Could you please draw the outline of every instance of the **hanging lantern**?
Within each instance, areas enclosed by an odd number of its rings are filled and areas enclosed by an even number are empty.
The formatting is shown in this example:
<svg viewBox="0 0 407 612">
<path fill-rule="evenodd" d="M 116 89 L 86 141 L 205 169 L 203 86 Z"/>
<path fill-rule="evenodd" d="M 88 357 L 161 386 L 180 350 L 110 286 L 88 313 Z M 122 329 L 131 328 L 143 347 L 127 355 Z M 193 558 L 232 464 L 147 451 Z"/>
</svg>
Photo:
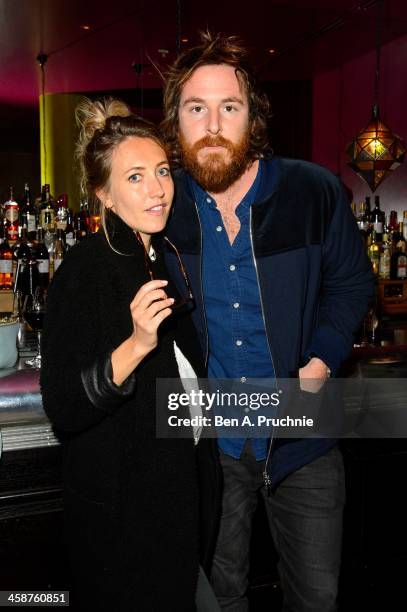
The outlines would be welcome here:
<svg viewBox="0 0 407 612">
<path fill-rule="evenodd" d="M 406 149 L 400 137 L 392 132 L 380 119 L 378 107 L 375 105 L 373 109 L 373 114 L 372 118 L 366 126 L 349 146 L 347 152 L 350 158 L 348 165 L 362 178 L 367 182 L 373 193 L 386 177 L 403 162 Z"/>
<path fill-rule="evenodd" d="M 380 72 L 381 36 L 383 0 L 378 0 L 377 6 L 376 35 L 376 65 L 374 85 L 374 102 L 372 118 L 366 126 L 352 142 L 348 147 L 346 151 L 350 159 L 347 163 L 357 174 L 367 182 L 373 193 L 389 174 L 403 162 L 406 149 L 403 142 L 398 135 L 394 134 L 380 119 L 378 102 L 379 98 Z"/>
</svg>

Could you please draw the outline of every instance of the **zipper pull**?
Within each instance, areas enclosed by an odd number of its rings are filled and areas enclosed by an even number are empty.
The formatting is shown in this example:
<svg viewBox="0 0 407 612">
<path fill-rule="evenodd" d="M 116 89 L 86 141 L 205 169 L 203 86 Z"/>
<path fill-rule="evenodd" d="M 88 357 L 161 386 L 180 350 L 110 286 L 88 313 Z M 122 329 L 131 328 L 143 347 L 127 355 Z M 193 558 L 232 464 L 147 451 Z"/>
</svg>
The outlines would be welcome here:
<svg viewBox="0 0 407 612">
<path fill-rule="evenodd" d="M 271 490 L 271 479 L 269 475 L 265 469 L 263 473 L 264 484 L 266 488 L 268 498 L 270 496 Z"/>
</svg>

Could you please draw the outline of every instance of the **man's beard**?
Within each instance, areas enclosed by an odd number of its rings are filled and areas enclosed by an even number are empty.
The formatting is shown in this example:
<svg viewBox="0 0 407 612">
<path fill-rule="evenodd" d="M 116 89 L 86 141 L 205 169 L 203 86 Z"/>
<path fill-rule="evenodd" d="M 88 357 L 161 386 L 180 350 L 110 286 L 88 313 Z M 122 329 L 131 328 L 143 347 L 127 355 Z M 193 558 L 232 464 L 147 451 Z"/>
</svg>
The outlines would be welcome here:
<svg viewBox="0 0 407 612">
<path fill-rule="evenodd" d="M 248 155 L 250 136 L 248 130 L 237 144 L 233 143 L 220 135 L 212 137 L 208 136 L 201 139 L 191 146 L 186 142 L 182 135 L 180 135 L 180 143 L 182 155 L 182 162 L 184 167 L 205 191 L 212 193 L 221 193 L 225 191 L 243 175 L 250 161 Z M 203 162 L 198 162 L 198 154 L 201 149 L 207 146 L 223 146 L 229 153 L 229 160 L 225 161 L 224 157 L 222 153 L 212 153 L 208 152 Z"/>
</svg>

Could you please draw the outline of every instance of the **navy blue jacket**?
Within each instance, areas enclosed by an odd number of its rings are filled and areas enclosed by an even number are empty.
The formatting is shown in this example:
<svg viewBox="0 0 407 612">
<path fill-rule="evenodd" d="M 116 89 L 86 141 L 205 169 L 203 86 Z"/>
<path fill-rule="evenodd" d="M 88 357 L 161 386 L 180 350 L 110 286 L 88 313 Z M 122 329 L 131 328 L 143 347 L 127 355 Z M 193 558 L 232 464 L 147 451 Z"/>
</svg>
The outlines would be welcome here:
<svg viewBox="0 0 407 612">
<path fill-rule="evenodd" d="M 353 336 L 363 317 L 374 294 L 374 276 L 342 184 L 334 175 L 322 167 L 308 162 L 274 157 L 265 166 L 256 201 L 251 210 L 251 237 L 258 277 L 267 337 L 277 378 L 288 378 L 314 354 L 321 358 L 335 375 L 352 348 Z M 202 238 L 198 213 L 185 171 L 175 171 L 176 196 L 171 216 L 165 233 L 176 246 L 186 267 L 193 290 L 196 306 L 193 317 L 206 357 L 208 352 L 208 342 L 201 282 L 201 250 Z M 280 439 L 275 441 L 267 463 L 267 470 L 273 486 L 288 474 L 323 454 L 337 442 L 331 439 L 312 439 L 294 440 Z M 173 254 L 167 253 L 167 264 L 174 279 L 179 278 L 179 267 Z M 271 164 L 277 178 L 271 181 Z"/>
</svg>

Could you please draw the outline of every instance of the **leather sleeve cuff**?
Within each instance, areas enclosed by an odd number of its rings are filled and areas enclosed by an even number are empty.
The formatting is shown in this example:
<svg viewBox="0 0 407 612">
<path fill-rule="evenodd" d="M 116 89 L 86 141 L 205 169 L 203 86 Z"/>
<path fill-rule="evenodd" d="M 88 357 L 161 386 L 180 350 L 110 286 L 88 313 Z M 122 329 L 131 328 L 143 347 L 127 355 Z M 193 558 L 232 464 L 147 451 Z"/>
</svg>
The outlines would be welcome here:
<svg viewBox="0 0 407 612">
<path fill-rule="evenodd" d="M 100 357 L 92 364 L 81 369 L 81 378 L 86 393 L 91 403 L 97 407 L 109 412 L 113 412 L 115 408 L 119 406 L 127 400 L 134 394 L 136 383 L 136 378 L 134 372 L 119 386 L 113 382 L 113 373 L 111 361 L 111 353 Z"/>
</svg>

